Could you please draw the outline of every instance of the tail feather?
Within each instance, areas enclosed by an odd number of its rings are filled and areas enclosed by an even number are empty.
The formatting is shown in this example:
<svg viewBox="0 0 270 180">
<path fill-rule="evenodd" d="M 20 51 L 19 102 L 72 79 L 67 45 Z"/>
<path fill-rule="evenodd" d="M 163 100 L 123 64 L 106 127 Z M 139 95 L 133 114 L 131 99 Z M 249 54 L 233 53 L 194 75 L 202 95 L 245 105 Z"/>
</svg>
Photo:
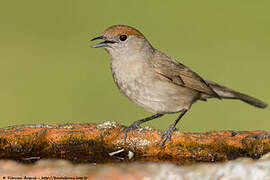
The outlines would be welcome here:
<svg viewBox="0 0 270 180">
<path fill-rule="evenodd" d="M 218 84 L 214 82 L 210 81 L 206 81 L 210 86 L 221 98 L 228 99 L 238 99 L 244 102 L 259 108 L 266 108 L 268 105 L 262 101 L 260 100 L 247 95 L 233 90 L 226 87 Z"/>
</svg>

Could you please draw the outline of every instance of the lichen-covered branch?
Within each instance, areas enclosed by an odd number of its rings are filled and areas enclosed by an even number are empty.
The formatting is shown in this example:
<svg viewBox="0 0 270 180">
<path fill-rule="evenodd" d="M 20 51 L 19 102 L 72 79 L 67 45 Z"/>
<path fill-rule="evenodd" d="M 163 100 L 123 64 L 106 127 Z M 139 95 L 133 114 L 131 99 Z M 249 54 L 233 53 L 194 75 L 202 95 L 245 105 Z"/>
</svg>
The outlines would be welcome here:
<svg viewBox="0 0 270 180">
<path fill-rule="evenodd" d="M 33 162 L 39 159 L 50 159 L 52 158 L 69 160 L 75 163 L 81 163 L 85 162 L 92 163 L 113 163 L 135 161 L 168 162 L 172 162 L 176 164 L 191 164 L 197 162 L 212 162 L 230 160 L 239 157 L 249 157 L 256 159 L 270 151 L 270 131 L 217 131 L 202 133 L 183 133 L 179 131 L 175 131 L 170 142 L 166 142 L 164 146 L 160 146 L 161 136 L 161 132 L 155 129 L 147 128 L 142 128 L 129 133 L 126 143 L 124 140 L 124 134 L 122 131 L 123 126 L 113 122 L 106 122 L 101 124 L 89 123 L 76 124 L 46 125 L 39 124 L 35 125 L 12 126 L 4 128 L 0 128 L 0 159 L 12 159 L 24 162 Z"/>
</svg>

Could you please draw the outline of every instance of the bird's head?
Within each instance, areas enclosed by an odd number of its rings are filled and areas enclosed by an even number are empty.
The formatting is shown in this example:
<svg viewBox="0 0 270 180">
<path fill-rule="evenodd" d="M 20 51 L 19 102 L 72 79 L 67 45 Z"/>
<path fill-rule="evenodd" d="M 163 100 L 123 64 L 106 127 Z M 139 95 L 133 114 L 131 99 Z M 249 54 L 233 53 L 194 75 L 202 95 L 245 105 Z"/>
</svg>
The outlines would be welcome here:
<svg viewBox="0 0 270 180">
<path fill-rule="evenodd" d="M 102 47 L 106 50 L 112 55 L 116 53 L 117 54 L 122 54 L 131 55 L 134 53 L 142 52 L 146 48 L 152 48 L 152 47 L 141 32 L 134 28 L 126 25 L 115 25 L 108 28 L 103 32 L 101 36 L 92 39 L 91 41 L 99 40 L 103 41 L 99 43 L 92 46 L 93 48 L 97 48 Z"/>
</svg>

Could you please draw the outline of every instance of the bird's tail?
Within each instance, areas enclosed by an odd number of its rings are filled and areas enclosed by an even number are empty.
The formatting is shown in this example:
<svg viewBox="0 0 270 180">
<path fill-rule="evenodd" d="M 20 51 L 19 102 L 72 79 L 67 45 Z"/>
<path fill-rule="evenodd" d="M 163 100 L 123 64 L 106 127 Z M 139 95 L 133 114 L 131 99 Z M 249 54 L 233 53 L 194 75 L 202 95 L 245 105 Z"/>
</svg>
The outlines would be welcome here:
<svg viewBox="0 0 270 180">
<path fill-rule="evenodd" d="M 247 95 L 233 90 L 226 87 L 218 84 L 214 82 L 210 81 L 206 81 L 211 88 L 221 97 L 219 98 L 230 99 L 238 99 L 244 102 L 259 108 L 266 108 L 268 105 L 262 101 L 260 100 Z M 210 97 L 205 97 L 208 98 Z M 203 96 L 202 98 L 204 98 Z"/>
</svg>

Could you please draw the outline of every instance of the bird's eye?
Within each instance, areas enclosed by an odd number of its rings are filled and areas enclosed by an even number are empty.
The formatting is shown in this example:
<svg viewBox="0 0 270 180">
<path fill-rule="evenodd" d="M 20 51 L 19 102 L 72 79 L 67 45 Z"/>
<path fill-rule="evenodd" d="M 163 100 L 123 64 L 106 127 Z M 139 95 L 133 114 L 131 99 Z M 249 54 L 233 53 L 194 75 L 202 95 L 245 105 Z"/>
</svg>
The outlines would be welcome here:
<svg viewBox="0 0 270 180">
<path fill-rule="evenodd" d="M 127 39 L 127 35 L 120 35 L 119 39 L 122 41 L 125 41 Z"/>
</svg>

